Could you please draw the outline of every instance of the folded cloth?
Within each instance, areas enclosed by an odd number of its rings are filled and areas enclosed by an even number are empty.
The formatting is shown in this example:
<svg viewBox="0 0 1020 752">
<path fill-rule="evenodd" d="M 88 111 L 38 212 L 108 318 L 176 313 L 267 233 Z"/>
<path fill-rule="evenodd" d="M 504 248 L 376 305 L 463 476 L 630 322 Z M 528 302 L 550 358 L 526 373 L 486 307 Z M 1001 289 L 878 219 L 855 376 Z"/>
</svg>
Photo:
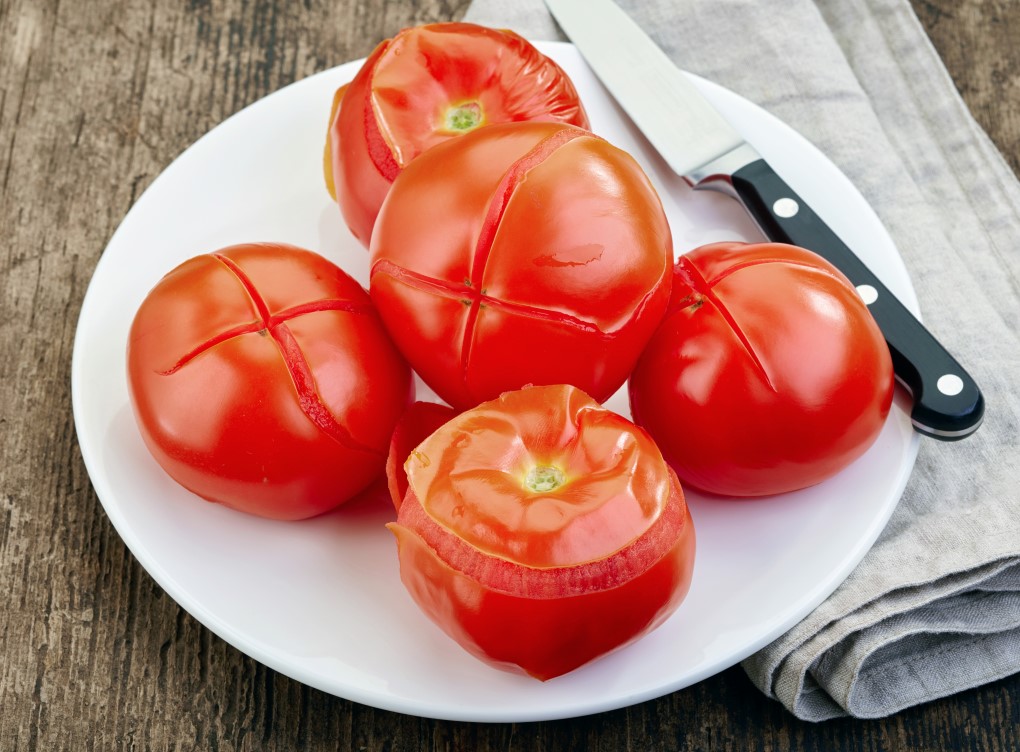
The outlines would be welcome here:
<svg viewBox="0 0 1020 752">
<path fill-rule="evenodd" d="M 986 418 L 976 435 L 952 444 L 924 438 L 911 479 L 885 531 L 845 583 L 799 624 L 742 664 L 756 686 L 803 719 L 820 720 L 839 716 L 878 717 L 1020 671 L 1020 303 L 1020 183 L 970 115 L 906 0 L 617 0 L 678 65 L 729 88 L 773 113 L 809 139 L 839 166 L 872 205 L 897 244 L 915 286 L 925 324 L 972 373 L 986 396 Z M 474 0 L 464 20 L 513 29 L 532 39 L 563 39 L 540 0 Z"/>
</svg>

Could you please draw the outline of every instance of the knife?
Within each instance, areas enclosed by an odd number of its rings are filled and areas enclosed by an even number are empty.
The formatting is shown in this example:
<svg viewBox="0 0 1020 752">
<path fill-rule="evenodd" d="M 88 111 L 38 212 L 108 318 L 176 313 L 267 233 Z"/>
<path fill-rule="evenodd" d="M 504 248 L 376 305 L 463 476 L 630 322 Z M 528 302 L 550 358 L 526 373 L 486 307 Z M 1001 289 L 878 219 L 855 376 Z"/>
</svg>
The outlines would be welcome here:
<svg viewBox="0 0 1020 752">
<path fill-rule="evenodd" d="M 896 377 L 913 396 L 912 423 L 918 432 L 942 440 L 957 440 L 972 434 L 983 420 L 984 398 L 971 376 L 870 270 L 721 115 L 688 78 L 613 0 L 544 0 L 556 21 L 580 52 L 594 72 L 672 170 L 695 188 L 724 192 L 740 202 L 769 239 L 810 249 L 832 263 L 854 284 L 878 324 L 889 347 Z"/>
</svg>

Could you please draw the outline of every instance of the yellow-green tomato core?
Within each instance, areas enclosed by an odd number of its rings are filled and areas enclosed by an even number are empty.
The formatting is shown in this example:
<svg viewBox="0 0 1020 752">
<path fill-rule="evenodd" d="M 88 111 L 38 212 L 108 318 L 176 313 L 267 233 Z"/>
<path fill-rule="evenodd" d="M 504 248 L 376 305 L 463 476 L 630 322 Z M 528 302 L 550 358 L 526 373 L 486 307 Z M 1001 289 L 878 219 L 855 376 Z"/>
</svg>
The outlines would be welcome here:
<svg viewBox="0 0 1020 752">
<path fill-rule="evenodd" d="M 534 493 L 542 493 L 552 491 L 563 485 L 565 481 L 564 473 L 558 468 L 554 466 L 542 465 L 531 467 L 525 478 L 525 485 L 528 490 Z"/>
<path fill-rule="evenodd" d="M 445 126 L 446 130 L 459 132 L 466 132 L 472 130 L 480 125 L 482 121 L 482 113 L 481 106 L 476 102 L 468 102 L 447 110 L 445 120 Z"/>
</svg>

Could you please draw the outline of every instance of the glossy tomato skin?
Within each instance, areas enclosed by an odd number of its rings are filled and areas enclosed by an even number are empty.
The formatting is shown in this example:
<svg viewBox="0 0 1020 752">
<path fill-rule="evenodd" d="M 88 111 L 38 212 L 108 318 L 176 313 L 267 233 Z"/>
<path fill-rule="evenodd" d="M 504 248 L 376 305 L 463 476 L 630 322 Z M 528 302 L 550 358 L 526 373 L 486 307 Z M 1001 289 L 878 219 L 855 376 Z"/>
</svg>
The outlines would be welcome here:
<svg viewBox="0 0 1020 752">
<path fill-rule="evenodd" d="M 341 212 L 355 237 L 368 247 L 376 216 L 395 176 L 425 149 L 475 128 L 491 124 L 529 120 L 562 122 L 588 128 L 588 119 L 570 78 L 557 64 L 516 33 L 465 23 L 438 23 L 409 28 L 380 44 L 363 64 L 345 92 L 336 117 L 332 121 L 328 139 L 332 162 L 332 178 Z"/>
<path fill-rule="evenodd" d="M 408 489 L 407 477 L 403 467 L 404 462 L 414 448 L 456 415 L 456 411 L 446 405 L 434 402 L 420 401 L 414 403 L 407 408 L 395 426 L 391 438 L 386 463 L 387 489 L 394 507 L 398 512 Z"/>
<path fill-rule="evenodd" d="M 146 297 L 132 322 L 127 351 L 129 393 L 140 433 L 154 458 L 174 480 L 201 497 L 251 514 L 278 519 L 302 519 L 328 511 L 354 496 L 382 474 L 392 427 L 414 394 L 410 370 L 389 339 L 364 289 L 332 263 L 313 252 L 278 244 L 244 244 L 192 258 L 166 275 Z"/>
<path fill-rule="evenodd" d="M 558 385 L 510 392 L 448 421 L 413 451 L 405 464 L 409 485 L 395 523 L 389 526 L 397 538 L 402 582 L 421 609 L 468 652 L 491 665 L 546 680 L 568 672 L 636 640 L 662 623 L 677 609 L 689 589 L 695 552 L 694 527 L 679 483 L 647 435 L 625 419 L 606 410 L 574 387 Z"/>
<path fill-rule="evenodd" d="M 380 214 L 371 248 L 370 294 L 395 341 L 424 381 L 443 399 L 460 410 L 527 384 L 571 383 L 603 402 L 622 385 L 666 309 L 672 277 L 672 238 L 659 198 L 642 170 L 629 155 L 587 131 L 561 124 L 515 123 L 487 127 L 432 148 L 409 165 L 394 184 Z"/>
<path fill-rule="evenodd" d="M 836 268 L 809 250 L 782 244 L 718 243 L 695 249 L 678 260 L 669 310 L 629 380 L 630 404 L 635 421 L 649 431 L 683 483 L 712 493 L 734 496 L 763 496 L 801 489 L 830 478 L 864 453 L 881 432 L 890 408 L 894 385 L 891 358 L 881 333 L 854 287 Z"/>
<path fill-rule="evenodd" d="M 327 137 L 325 143 L 323 153 L 323 171 L 326 188 L 331 198 L 336 202 L 337 198 L 332 165 L 332 146 L 330 134 L 334 120 L 348 88 L 350 84 L 346 84 L 339 87 L 334 94 L 328 121 Z"/>
</svg>

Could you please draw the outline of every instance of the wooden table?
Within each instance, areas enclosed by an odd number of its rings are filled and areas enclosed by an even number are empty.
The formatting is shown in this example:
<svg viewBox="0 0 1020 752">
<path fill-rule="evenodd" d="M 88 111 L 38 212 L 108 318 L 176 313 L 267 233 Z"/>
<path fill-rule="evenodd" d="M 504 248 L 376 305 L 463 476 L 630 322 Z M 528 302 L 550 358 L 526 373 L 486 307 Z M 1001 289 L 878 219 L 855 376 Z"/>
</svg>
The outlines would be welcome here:
<svg viewBox="0 0 1020 752">
<path fill-rule="evenodd" d="M 479 725 L 424 720 L 366 707 L 319 692 L 265 668 L 210 633 L 167 596 L 135 561 L 105 516 L 82 463 L 72 422 L 69 371 L 75 323 L 90 276 L 110 236 L 140 193 L 181 151 L 225 117 L 285 84 L 369 52 L 376 42 L 406 25 L 460 17 L 468 0 L 337 0 L 333 3 L 232 0 L 59 2 L 55 0 L 0 0 L 0 507 L 0 746 L 1 750 L 242 750 L 329 749 L 378 750 L 869 750 L 1020 749 L 1020 675 L 878 721 L 840 721 L 817 725 L 803 724 L 753 689 L 739 667 L 656 701 L 587 718 L 531 724 Z M 1020 4 L 1013 0 L 913 0 L 916 10 L 973 111 L 1017 171 L 1020 166 Z"/>
</svg>

